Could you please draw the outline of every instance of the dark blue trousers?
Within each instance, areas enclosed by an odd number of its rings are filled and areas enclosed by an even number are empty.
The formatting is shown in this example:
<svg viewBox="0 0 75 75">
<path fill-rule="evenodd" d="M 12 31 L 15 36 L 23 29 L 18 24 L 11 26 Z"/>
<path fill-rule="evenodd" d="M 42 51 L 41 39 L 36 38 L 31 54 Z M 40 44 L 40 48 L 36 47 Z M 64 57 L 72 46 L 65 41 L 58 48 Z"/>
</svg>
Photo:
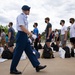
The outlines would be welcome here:
<svg viewBox="0 0 75 75">
<path fill-rule="evenodd" d="M 21 31 L 18 31 L 16 38 L 16 46 L 14 50 L 14 53 L 11 65 L 10 70 L 10 71 L 15 70 L 16 70 L 16 68 L 20 60 L 21 56 L 23 52 L 24 50 L 27 55 L 33 66 L 34 67 L 36 67 L 40 64 L 36 57 L 33 53 L 32 49 L 30 45 L 30 42 L 29 42 L 27 34 Z"/>
</svg>

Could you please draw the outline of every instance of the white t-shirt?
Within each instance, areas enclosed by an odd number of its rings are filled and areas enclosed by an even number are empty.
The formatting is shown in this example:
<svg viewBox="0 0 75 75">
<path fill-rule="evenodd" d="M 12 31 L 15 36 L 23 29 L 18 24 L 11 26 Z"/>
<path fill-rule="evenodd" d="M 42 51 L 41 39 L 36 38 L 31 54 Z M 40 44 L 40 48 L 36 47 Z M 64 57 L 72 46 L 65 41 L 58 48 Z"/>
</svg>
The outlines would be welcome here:
<svg viewBox="0 0 75 75">
<path fill-rule="evenodd" d="M 70 30 L 70 38 L 75 37 L 75 23 L 71 25 Z"/>
<path fill-rule="evenodd" d="M 64 35 L 65 33 L 66 30 L 67 32 L 67 28 L 64 24 L 64 26 L 62 26 L 61 31 L 61 35 Z"/>
</svg>

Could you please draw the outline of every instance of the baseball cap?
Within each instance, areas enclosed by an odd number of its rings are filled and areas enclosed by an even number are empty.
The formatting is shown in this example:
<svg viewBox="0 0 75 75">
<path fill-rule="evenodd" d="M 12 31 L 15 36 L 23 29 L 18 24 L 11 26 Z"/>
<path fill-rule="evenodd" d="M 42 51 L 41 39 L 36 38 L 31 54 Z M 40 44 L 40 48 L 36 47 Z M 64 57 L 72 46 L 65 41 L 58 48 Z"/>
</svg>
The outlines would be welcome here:
<svg viewBox="0 0 75 75">
<path fill-rule="evenodd" d="M 22 10 L 27 11 L 25 10 L 30 10 L 30 7 L 27 5 L 23 5 L 22 8 Z"/>
</svg>

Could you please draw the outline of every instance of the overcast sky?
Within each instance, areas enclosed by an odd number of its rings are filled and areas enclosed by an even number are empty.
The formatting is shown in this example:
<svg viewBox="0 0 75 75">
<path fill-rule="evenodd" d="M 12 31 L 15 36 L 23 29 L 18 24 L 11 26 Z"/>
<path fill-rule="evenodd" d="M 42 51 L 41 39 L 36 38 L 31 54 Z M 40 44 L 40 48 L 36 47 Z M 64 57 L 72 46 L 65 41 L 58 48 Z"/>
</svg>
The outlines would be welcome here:
<svg viewBox="0 0 75 75">
<path fill-rule="evenodd" d="M 31 11 L 29 16 L 28 17 L 29 25 L 29 29 L 30 31 L 33 30 L 33 26 L 34 22 L 38 22 L 39 26 L 38 25 L 39 32 L 43 32 L 45 30 L 46 24 L 44 22 L 44 18 L 46 17 L 50 17 L 50 22 L 52 23 L 53 29 L 60 29 L 61 27 L 59 24 L 61 19 L 64 19 L 66 22 L 66 26 L 67 26 L 71 25 L 69 23 L 69 18 L 71 17 L 75 18 L 75 0 L 0 0 L 0 25 L 8 25 L 8 24 L 10 21 L 14 23 L 14 27 L 16 30 L 16 18 L 21 12 L 21 7 L 24 5 L 29 5 L 31 7 Z"/>
</svg>

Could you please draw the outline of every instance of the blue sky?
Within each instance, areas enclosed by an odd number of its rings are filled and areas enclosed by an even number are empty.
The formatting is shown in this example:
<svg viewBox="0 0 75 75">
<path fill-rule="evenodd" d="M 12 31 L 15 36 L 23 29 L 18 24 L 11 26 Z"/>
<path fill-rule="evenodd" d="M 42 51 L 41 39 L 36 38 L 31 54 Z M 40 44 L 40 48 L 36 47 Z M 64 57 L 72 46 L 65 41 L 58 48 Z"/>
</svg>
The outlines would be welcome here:
<svg viewBox="0 0 75 75">
<path fill-rule="evenodd" d="M 28 17 L 29 25 L 29 29 L 30 31 L 33 30 L 33 26 L 34 22 L 38 22 L 39 26 L 38 27 L 40 33 L 44 31 L 46 26 L 46 24 L 44 22 L 44 18 L 46 17 L 50 17 L 50 20 L 52 24 L 54 30 L 55 28 L 60 29 L 61 27 L 59 24 L 61 19 L 63 19 L 67 22 L 66 23 L 65 25 L 67 26 L 71 25 L 69 23 L 69 18 L 71 17 L 75 18 L 75 0 L 0 0 L 0 26 L 1 24 L 4 25 L 8 25 L 8 24 L 11 20 L 14 24 L 15 31 L 16 29 L 16 18 L 22 11 L 21 12 L 21 7 L 24 5 L 29 5 L 31 7 L 31 11 L 29 16 Z"/>
</svg>

